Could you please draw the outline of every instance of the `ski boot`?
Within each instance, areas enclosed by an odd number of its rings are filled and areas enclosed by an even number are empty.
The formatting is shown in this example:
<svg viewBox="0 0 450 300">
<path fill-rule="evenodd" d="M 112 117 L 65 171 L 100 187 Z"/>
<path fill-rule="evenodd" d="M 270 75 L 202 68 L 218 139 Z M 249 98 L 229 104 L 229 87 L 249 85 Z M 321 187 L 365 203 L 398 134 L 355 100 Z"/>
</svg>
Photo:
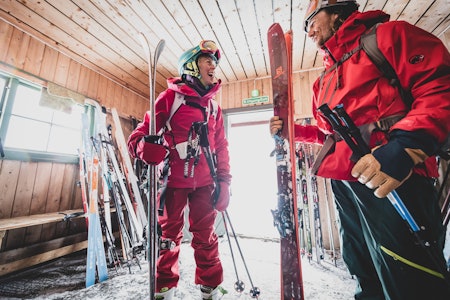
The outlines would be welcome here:
<svg viewBox="0 0 450 300">
<path fill-rule="evenodd" d="M 202 297 L 201 299 L 204 300 L 219 300 L 221 299 L 223 295 L 227 293 L 227 291 L 220 286 L 214 287 L 205 286 L 201 285 L 200 288 L 201 293 Z"/>
<path fill-rule="evenodd" d="M 161 289 L 160 292 L 155 293 L 155 300 L 173 300 L 175 289 L 175 287 L 173 287 L 169 289 L 168 287 L 165 287 Z"/>
</svg>

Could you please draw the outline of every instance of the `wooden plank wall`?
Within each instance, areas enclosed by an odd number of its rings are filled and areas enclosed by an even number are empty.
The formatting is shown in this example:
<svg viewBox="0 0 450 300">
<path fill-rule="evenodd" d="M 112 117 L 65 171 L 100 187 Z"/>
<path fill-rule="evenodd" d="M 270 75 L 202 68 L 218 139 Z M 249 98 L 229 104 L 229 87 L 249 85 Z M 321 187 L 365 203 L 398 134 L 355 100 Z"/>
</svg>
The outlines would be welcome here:
<svg viewBox="0 0 450 300">
<path fill-rule="evenodd" d="M 124 116 L 133 116 L 141 118 L 143 114 L 148 108 L 148 100 L 142 96 L 131 91 L 125 87 L 116 83 L 66 56 L 20 30 L 1 20 L 0 21 L 0 69 L 7 72 L 18 75 L 39 84 L 43 84 L 47 81 L 53 82 L 57 84 L 79 93 L 89 98 L 97 100 L 100 104 L 108 108 L 115 107 Z"/>
<path fill-rule="evenodd" d="M 232 109 L 259 109 L 261 105 L 243 105 L 242 100 L 244 99 L 251 98 L 251 91 L 255 89 L 259 90 L 260 96 L 269 96 L 269 104 L 273 104 L 271 81 L 270 77 L 265 77 L 252 80 L 249 80 L 232 83 L 223 84 L 221 91 L 217 99 L 223 110 Z M 312 117 L 311 108 L 311 86 L 322 70 L 321 68 L 301 72 L 297 72 L 293 74 L 293 88 L 295 111 L 295 118 L 298 119 Z"/>
<path fill-rule="evenodd" d="M 45 86 L 47 82 L 53 82 L 97 101 L 107 108 L 116 107 L 122 116 L 134 116 L 140 119 L 148 108 L 148 101 L 143 97 L 112 81 L 64 55 L 5 22 L 0 21 L 0 70 Z M 80 189 L 77 184 L 79 180 L 79 166 L 75 164 L 68 164 L 45 162 L 26 162 L 7 160 L 0 160 L 0 219 L 62 211 L 70 209 L 81 209 L 82 205 Z M 68 223 L 62 222 L 9 230 L 0 241 L 0 253 L 75 234 L 85 232 L 85 220 L 81 218 Z M 131 122 L 122 119 L 126 137 L 131 130 Z M 0 266 L 3 258 L 0 257 Z"/>
</svg>

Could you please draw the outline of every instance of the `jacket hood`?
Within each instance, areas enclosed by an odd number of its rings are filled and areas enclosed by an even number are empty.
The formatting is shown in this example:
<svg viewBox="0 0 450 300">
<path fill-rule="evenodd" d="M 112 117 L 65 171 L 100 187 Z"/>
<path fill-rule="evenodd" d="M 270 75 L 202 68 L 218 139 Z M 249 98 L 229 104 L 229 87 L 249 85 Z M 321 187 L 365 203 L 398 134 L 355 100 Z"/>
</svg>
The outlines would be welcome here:
<svg viewBox="0 0 450 300">
<path fill-rule="evenodd" d="M 194 89 L 187 85 L 183 82 L 182 81 L 180 77 L 175 77 L 173 78 L 169 78 L 167 79 L 168 89 L 172 90 L 181 94 L 191 97 L 201 98 L 205 98 L 209 99 L 214 98 L 220 89 L 221 84 L 221 80 L 219 78 L 217 83 L 211 88 L 210 88 L 206 94 L 202 96 Z"/>
<path fill-rule="evenodd" d="M 333 36 L 327 41 L 322 49 L 322 53 L 324 56 L 324 61 L 325 67 L 328 67 L 340 59 L 346 53 L 352 50 L 356 46 L 359 41 L 359 37 L 368 29 L 378 23 L 383 23 L 389 21 L 390 15 L 387 14 L 380 10 L 372 10 L 374 11 L 361 12 L 357 11 L 350 15 Z"/>
</svg>

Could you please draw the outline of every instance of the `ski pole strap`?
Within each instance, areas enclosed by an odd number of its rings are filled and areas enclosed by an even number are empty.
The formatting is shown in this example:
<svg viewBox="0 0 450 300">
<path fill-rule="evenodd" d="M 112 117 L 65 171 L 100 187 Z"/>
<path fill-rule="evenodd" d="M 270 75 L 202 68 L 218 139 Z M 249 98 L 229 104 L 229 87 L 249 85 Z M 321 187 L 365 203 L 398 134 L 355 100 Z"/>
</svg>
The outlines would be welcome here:
<svg viewBox="0 0 450 300">
<path fill-rule="evenodd" d="M 326 155 L 330 153 L 330 152 L 334 147 L 336 143 L 337 139 L 336 134 L 332 134 L 327 136 L 325 141 L 322 147 L 318 153 L 315 159 L 311 169 L 312 174 L 316 175 L 321 164 Z"/>
<path fill-rule="evenodd" d="M 330 109 L 327 103 L 321 105 L 318 109 L 325 117 L 331 125 L 334 131 L 338 133 L 341 138 L 345 141 L 352 151 L 352 155 L 350 159 L 355 162 L 359 160 L 364 154 L 368 154 L 355 143 L 348 131 L 348 128 L 342 125 L 341 121 L 337 114 Z M 368 153 L 370 153 L 370 149 L 369 151 Z"/>
</svg>

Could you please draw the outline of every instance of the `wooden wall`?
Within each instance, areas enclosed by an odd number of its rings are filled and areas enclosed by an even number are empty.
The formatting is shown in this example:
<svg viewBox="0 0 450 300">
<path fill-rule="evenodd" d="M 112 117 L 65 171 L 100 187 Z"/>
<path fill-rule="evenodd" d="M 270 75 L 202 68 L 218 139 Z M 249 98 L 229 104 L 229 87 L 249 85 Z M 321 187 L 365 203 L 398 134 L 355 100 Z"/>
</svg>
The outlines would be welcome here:
<svg viewBox="0 0 450 300">
<path fill-rule="evenodd" d="M 44 44 L 27 34 L 0 20 L 0 70 L 23 78 L 44 86 L 49 82 L 52 82 L 95 100 L 107 108 L 116 107 L 122 117 L 122 124 L 126 137 L 131 132 L 131 123 L 125 117 L 133 116 L 140 119 L 148 108 L 147 99 L 97 73 Z M 0 164 L 0 221 L 23 216 L 31 216 L 68 210 L 82 210 L 82 205 L 80 189 L 78 185 L 79 177 L 79 164 L 68 164 L 45 162 L 30 162 L 1 159 Z M 60 238 L 70 236 L 69 240 L 75 244 L 85 237 L 86 228 L 84 218 L 78 218 L 68 222 L 55 222 L 8 230 L 4 231 L 0 230 L 0 276 L 24 267 L 28 264 L 37 263 L 78 250 L 86 245 L 80 245 L 66 251 L 54 251 L 68 243 Z M 19 262 L 26 257 L 41 253 L 46 251 L 52 255 L 43 255 L 28 262 Z M 32 245 L 41 245 L 32 248 L 34 252 L 26 251 Z M 18 263 L 10 263 L 16 259 Z M 55 241 L 49 245 L 48 241 Z"/>
<path fill-rule="evenodd" d="M 260 96 L 269 96 L 269 103 L 263 104 L 273 104 L 271 81 L 270 77 L 265 77 L 256 79 L 225 84 L 223 84 L 222 88 L 217 100 L 221 106 L 225 111 L 228 109 L 258 109 L 260 105 L 243 105 L 242 99 L 251 98 L 251 91 L 255 89 L 259 90 Z M 319 76 L 322 69 L 320 68 L 301 72 L 293 73 L 293 88 L 295 112 L 296 119 L 307 118 L 312 117 L 311 110 L 311 87 L 316 78 Z"/>
<path fill-rule="evenodd" d="M 89 98 L 97 100 L 100 104 L 108 108 L 115 107 L 123 116 L 134 116 L 141 119 L 143 114 L 149 107 L 147 99 L 142 96 L 137 94 L 73 60 L 18 29 L 5 22 L 0 19 L 0 69 L 7 72 L 18 75 L 37 83 L 45 85 L 47 81 L 53 82 L 57 84 L 79 93 Z"/>
</svg>

